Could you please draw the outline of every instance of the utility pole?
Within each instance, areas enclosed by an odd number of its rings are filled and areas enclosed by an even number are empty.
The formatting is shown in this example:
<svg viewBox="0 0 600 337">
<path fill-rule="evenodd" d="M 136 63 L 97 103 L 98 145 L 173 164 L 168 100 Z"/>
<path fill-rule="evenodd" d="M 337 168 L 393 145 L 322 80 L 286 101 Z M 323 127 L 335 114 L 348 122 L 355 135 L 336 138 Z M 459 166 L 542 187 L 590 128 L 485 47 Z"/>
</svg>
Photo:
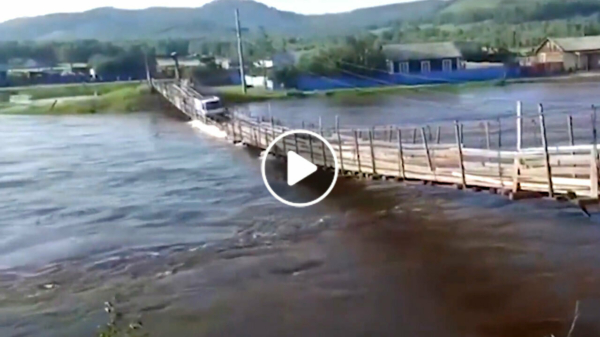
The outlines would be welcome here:
<svg viewBox="0 0 600 337">
<path fill-rule="evenodd" d="M 243 50 L 241 31 L 239 16 L 239 9 L 236 8 L 235 12 L 236 26 L 237 41 L 238 47 L 239 64 L 240 70 L 240 74 L 242 89 L 243 93 L 246 94 L 247 92 L 245 77 Z"/>
</svg>

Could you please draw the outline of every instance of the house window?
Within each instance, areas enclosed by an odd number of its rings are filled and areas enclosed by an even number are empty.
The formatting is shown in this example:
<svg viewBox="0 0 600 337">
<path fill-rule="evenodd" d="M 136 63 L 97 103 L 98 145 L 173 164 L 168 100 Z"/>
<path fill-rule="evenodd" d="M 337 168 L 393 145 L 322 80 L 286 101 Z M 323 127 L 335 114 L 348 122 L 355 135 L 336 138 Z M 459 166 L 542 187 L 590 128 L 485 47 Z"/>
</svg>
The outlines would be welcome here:
<svg viewBox="0 0 600 337">
<path fill-rule="evenodd" d="M 403 62 L 401 63 L 400 64 L 400 72 L 403 73 L 409 73 L 409 63 L 407 62 Z"/>
<path fill-rule="evenodd" d="M 446 59 L 445 58 L 442 62 L 442 70 L 445 71 L 452 71 L 452 60 Z"/>
<path fill-rule="evenodd" d="M 422 61 L 421 64 L 421 72 L 424 73 L 428 73 L 432 70 L 431 69 L 430 61 Z"/>
</svg>

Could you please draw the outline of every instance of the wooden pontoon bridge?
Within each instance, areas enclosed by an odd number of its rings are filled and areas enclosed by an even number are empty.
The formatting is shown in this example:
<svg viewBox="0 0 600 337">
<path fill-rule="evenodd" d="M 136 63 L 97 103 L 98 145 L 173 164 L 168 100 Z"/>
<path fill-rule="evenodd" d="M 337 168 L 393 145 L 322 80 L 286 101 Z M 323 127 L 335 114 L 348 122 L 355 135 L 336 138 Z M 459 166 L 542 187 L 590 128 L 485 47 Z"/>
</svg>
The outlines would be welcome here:
<svg viewBox="0 0 600 337">
<path fill-rule="evenodd" d="M 393 125 L 362 127 L 343 127 L 336 115 L 336 126 L 330 127 L 312 126 L 304 128 L 323 135 L 333 147 L 339 164 L 340 176 L 415 181 L 426 183 L 455 185 L 459 188 L 485 189 L 517 199 L 527 197 L 552 197 L 561 200 L 575 200 L 581 205 L 598 202 L 598 153 L 595 106 L 567 113 L 562 109 L 545 109 L 541 104 L 532 111 L 525 110 L 518 101 L 513 112 L 506 116 L 488 120 L 453 122 L 419 126 Z M 218 121 L 206 119 L 201 122 L 223 129 L 232 141 L 265 150 L 272 140 L 290 129 L 275 119 L 231 111 L 225 119 Z M 335 161 L 321 143 L 306 136 L 286 137 L 272 148 L 275 156 L 284 156 L 287 150 L 292 150 L 318 166 L 332 171 Z M 193 119 L 198 119 L 192 99 L 202 97 L 198 92 L 173 82 L 152 82 L 153 88 L 179 110 Z"/>
</svg>

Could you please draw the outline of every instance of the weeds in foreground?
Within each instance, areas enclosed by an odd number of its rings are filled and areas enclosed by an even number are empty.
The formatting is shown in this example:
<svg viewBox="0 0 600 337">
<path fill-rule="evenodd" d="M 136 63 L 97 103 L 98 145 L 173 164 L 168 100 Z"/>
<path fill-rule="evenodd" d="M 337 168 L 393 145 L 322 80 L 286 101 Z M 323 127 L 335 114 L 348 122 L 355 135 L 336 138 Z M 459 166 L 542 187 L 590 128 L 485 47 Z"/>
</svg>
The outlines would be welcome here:
<svg viewBox="0 0 600 337">
<path fill-rule="evenodd" d="M 149 334 L 142 332 L 142 322 L 140 321 L 128 323 L 123 320 L 123 315 L 115 309 L 111 302 L 105 302 L 105 310 L 109 316 L 109 323 L 102 327 L 98 333 L 97 337 L 149 337 Z"/>
</svg>

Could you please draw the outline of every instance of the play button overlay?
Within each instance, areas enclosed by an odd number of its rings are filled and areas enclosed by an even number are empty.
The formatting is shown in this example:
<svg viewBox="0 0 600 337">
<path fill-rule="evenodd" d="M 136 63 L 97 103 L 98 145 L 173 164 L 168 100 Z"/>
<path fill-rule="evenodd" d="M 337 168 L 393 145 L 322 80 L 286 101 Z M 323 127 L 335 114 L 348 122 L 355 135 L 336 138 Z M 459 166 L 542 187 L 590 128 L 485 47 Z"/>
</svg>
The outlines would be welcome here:
<svg viewBox="0 0 600 337">
<path fill-rule="evenodd" d="M 275 199 L 287 205 L 300 208 L 314 205 L 326 198 L 333 189 L 338 177 L 338 159 L 332 146 L 325 138 L 314 132 L 307 130 L 291 130 L 278 136 L 270 142 L 262 157 L 261 164 L 261 171 L 264 183 L 268 190 Z"/>
<path fill-rule="evenodd" d="M 287 182 L 289 186 L 293 186 L 307 177 L 311 175 L 317 171 L 318 167 L 309 161 L 292 151 L 287 152 Z"/>
</svg>

